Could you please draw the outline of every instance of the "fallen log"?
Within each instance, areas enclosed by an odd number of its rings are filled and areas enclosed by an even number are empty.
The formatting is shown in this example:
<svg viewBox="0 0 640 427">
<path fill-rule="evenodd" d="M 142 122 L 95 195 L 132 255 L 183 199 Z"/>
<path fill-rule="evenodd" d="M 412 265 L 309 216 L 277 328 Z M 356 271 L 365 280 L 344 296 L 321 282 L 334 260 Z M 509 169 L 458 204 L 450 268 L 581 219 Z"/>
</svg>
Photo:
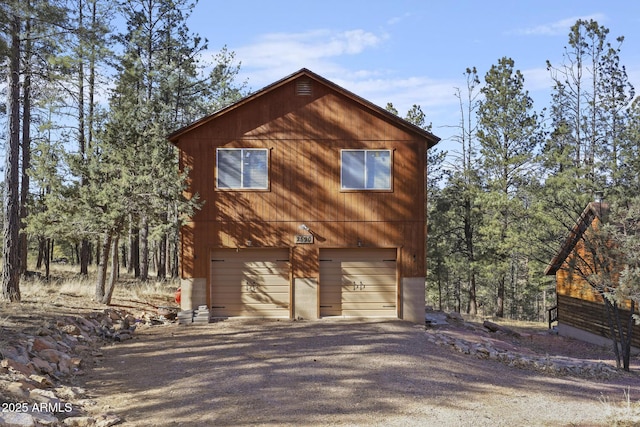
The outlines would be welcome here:
<svg viewBox="0 0 640 427">
<path fill-rule="evenodd" d="M 521 334 L 511 329 L 486 320 L 483 322 L 483 326 L 492 332 L 500 332 L 513 336 L 517 337 L 521 337 Z"/>
</svg>

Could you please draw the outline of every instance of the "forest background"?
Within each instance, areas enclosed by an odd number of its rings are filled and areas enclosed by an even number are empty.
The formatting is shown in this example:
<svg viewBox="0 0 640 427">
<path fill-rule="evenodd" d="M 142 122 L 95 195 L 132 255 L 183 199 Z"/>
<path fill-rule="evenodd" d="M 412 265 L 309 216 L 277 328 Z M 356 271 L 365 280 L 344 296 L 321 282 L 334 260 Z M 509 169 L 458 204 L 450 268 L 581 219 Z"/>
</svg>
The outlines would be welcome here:
<svg viewBox="0 0 640 427">
<path fill-rule="evenodd" d="M 195 5 L 191 1 L 137 0 L 11 0 L 0 3 L 0 55 L 4 64 L 6 109 L 0 111 L 5 152 L 3 195 L 3 263 L 0 299 L 20 301 L 19 281 L 31 268 L 48 277 L 50 261 L 64 260 L 77 265 L 80 274 L 87 275 L 91 264 L 98 265 L 95 299 L 108 304 L 121 267 L 140 280 L 163 279 L 178 276 L 178 231 L 181 222 L 197 209 L 199 201 L 183 199 L 184 177 L 178 173 L 176 149 L 165 139 L 170 132 L 238 100 L 249 93 L 247 81 L 237 81 L 242 59 L 223 47 L 211 63 L 203 60 L 208 41 L 189 30 L 188 21 Z M 546 63 L 552 81 L 550 106 L 536 107 L 525 86 L 525 77 L 510 57 L 502 57 L 487 70 L 461 69 L 467 85 L 454 89 L 460 112 L 453 139 L 456 149 L 446 152 L 436 146 L 429 152 L 428 209 L 427 302 L 435 308 L 518 319 L 544 320 L 547 308 L 555 304 L 553 277 L 544 276 L 545 267 L 596 193 L 604 195 L 615 211 L 630 211 L 640 193 L 640 106 L 621 60 L 624 39 L 593 20 L 579 20 L 568 30 L 561 63 Z M 423 128 L 432 129 L 419 104 L 414 106 L 402 116 Z M 386 109 L 398 114 L 390 99 Z"/>
</svg>

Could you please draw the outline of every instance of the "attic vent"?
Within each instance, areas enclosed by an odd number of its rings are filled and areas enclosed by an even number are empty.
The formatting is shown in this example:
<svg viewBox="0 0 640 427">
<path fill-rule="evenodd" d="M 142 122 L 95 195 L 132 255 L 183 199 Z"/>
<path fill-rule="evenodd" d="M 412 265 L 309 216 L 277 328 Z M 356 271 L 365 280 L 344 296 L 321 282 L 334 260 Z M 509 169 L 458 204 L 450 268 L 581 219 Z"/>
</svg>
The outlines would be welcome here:
<svg viewBox="0 0 640 427">
<path fill-rule="evenodd" d="M 312 94 L 312 84 L 310 80 L 300 80 L 296 81 L 296 95 L 301 96 L 311 96 Z"/>
</svg>

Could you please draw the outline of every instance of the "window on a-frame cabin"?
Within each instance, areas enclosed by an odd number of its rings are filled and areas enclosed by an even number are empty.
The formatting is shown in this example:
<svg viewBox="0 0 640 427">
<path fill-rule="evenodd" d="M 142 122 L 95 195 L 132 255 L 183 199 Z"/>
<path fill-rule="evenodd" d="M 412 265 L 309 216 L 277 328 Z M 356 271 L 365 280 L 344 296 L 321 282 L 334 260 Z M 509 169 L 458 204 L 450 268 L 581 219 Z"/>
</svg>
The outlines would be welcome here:
<svg viewBox="0 0 640 427">
<path fill-rule="evenodd" d="M 341 149 L 341 190 L 392 190 L 392 154 L 391 150 Z"/>
<path fill-rule="evenodd" d="M 216 188 L 221 189 L 268 189 L 269 184 L 268 167 L 268 149 L 256 148 L 218 148 L 216 159 Z"/>
</svg>

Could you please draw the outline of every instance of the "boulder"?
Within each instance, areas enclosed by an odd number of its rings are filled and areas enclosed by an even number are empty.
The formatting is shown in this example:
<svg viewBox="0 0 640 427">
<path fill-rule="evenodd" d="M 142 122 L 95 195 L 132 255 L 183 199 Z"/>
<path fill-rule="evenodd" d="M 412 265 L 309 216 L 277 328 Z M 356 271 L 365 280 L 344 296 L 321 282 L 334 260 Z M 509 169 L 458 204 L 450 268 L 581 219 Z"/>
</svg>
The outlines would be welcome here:
<svg viewBox="0 0 640 427">
<path fill-rule="evenodd" d="M 28 377 L 28 376 L 36 373 L 36 369 L 30 361 L 25 364 L 8 358 L 0 361 L 0 367 L 6 368 L 10 371 L 16 372 Z"/>
<path fill-rule="evenodd" d="M 57 345 L 55 341 L 49 336 L 38 336 L 34 338 L 32 346 L 32 351 L 37 352 L 46 349 L 57 349 Z"/>
</svg>

